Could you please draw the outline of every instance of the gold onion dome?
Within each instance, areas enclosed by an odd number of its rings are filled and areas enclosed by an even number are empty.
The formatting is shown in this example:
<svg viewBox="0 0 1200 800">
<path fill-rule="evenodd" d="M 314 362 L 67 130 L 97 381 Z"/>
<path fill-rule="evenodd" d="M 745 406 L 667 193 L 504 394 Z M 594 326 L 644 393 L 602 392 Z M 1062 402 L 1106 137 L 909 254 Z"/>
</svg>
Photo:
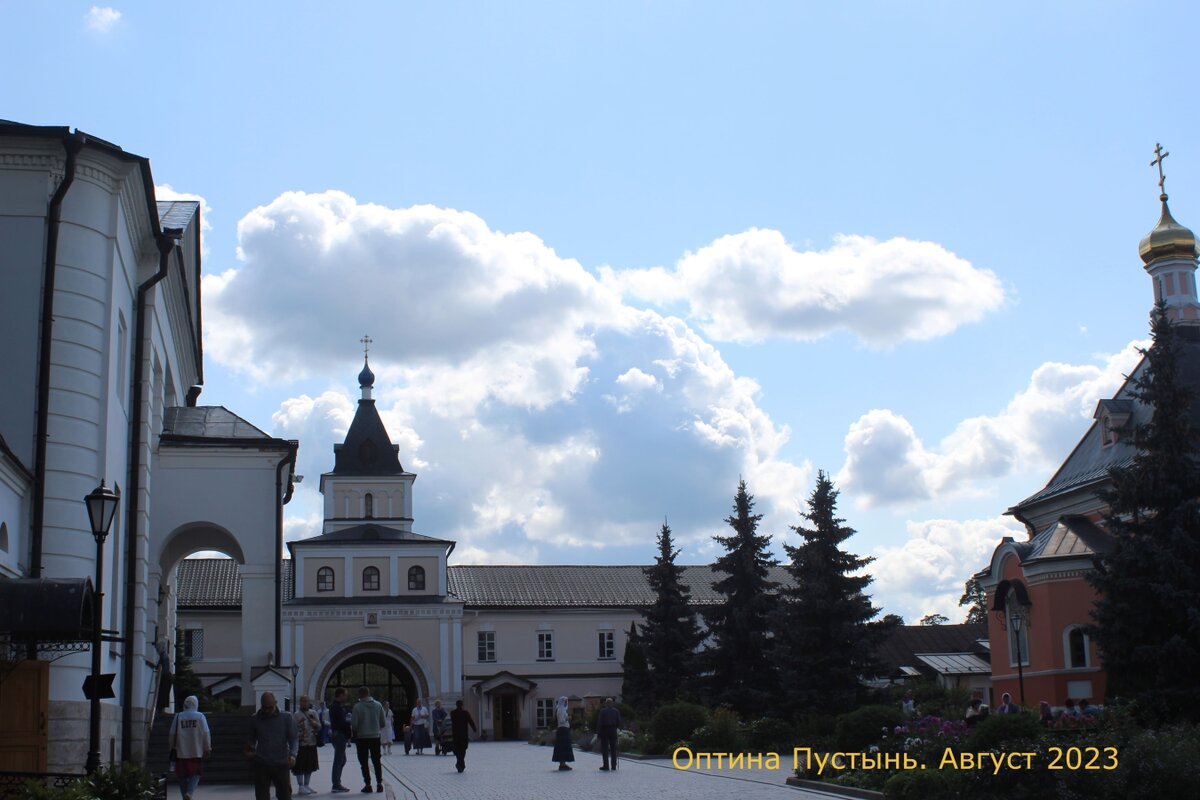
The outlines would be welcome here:
<svg viewBox="0 0 1200 800">
<path fill-rule="evenodd" d="M 1139 245 L 1139 253 L 1144 263 L 1149 264 L 1154 261 L 1165 258 L 1180 258 L 1195 259 L 1197 255 L 1195 235 L 1190 229 L 1180 224 L 1172 217 L 1167 202 L 1167 195 L 1163 194 L 1159 196 L 1162 203 L 1162 213 L 1157 226 L 1142 239 Z"/>
</svg>

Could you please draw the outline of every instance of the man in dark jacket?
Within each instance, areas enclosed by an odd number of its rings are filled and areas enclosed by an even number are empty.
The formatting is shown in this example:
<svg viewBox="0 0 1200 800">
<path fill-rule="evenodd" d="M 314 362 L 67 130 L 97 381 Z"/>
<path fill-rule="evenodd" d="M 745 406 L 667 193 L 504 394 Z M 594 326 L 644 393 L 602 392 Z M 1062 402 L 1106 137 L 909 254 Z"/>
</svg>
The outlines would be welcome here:
<svg viewBox="0 0 1200 800">
<path fill-rule="evenodd" d="M 467 749 L 469 740 L 468 725 L 471 730 L 477 730 L 476 724 L 469 712 L 463 708 L 463 701 L 458 699 L 454 710 L 449 713 L 451 727 L 453 751 L 456 757 L 456 769 L 461 774 L 465 768 L 465 753 Z"/>
<path fill-rule="evenodd" d="M 249 734 L 245 747 L 246 756 L 250 759 L 255 782 L 255 800 L 270 800 L 270 787 L 274 784 L 277 800 L 292 800 L 290 769 L 294 764 L 298 749 L 297 728 L 292 714 L 280 714 L 274 694 L 266 691 L 262 697 L 260 710 L 252 716 Z"/>
<path fill-rule="evenodd" d="M 599 712 L 597 725 L 603 763 L 600 770 L 608 772 L 611 759 L 611 770 L 617 770 L 617 746 L 618 732 L 622 724 L 620 713 L 615 706 L 612 698 L 606 698 L 604 707 Z"/>
<path fill-rule="evenodd" d="M 332 793 L 344 793 L 350 790 L 341 783 L 342 773 L 347 760 L 346 753 L 347 746 L 352 737 L 351 720 L 351 712 L 344 705 L 348 692 L 343 688 L 339 688 L 335 691 L 333 702 L 329 709 L 330 725 L 332 730 L 331 739 L 334 750 L 334 755 L 332 767 Z"/>
</svg>

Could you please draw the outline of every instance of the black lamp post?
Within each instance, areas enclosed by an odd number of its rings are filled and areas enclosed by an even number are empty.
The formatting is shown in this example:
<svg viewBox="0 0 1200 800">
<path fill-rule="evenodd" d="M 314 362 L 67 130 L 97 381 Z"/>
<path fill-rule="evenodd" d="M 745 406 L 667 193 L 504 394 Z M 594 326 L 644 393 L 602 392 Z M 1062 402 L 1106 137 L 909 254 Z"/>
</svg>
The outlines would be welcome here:
<svg viewBox="0 0 1200 800">
<path fill-rule="evenodd" d="M 295 712 L 297 705 L 297 687 L 296 687 L 299 668 L 297 664 L 293 663 L 291 667 L 292 681 L 292 702 L 290 711 Z"/>
<path fill-rule="evenodd" d="M 1018 671 L 1020 701 L 1023 708 L 1025 701 L 1023 678 L 1023 658 L 1021 644 L 1021 630 L 1025 621 L 1023 613 L 1024 609 L 1018 604 L 1013 604 L 1009 611 L 1009 621 L 1012 628 L 1016 644 L 1016 659 Z"/>
<path fill-rule="evenodd" d="M 103 592 L 103 571 L 104 557 L 103 544 L 109 532 L 120 498 L 119 488 L 115 491 L 107 489 L 102 479 L 101 484 L 84 498 L 93 536 L 96 543 L 96 581 L 94 589 L 94 611 L 91 650 L 91 680 L 89 750 L 86 763 L 87 774 L 93 774 L 100 766 L 100 725 L 101 715 L 100 692 Z"/>
</svg>

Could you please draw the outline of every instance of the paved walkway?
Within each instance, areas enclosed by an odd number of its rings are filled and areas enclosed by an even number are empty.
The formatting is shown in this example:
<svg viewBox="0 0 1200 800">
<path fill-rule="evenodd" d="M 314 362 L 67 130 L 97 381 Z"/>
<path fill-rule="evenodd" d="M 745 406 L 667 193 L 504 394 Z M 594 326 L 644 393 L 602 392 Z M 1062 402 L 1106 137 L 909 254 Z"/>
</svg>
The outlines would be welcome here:
<svg viewBox="0 0 1200 800">
<path fill-rule="evenodd" d="M 745 769 L 674 770 L 669 760 L 638 761 L 623 759 L 617 772 L 600 772 L 600 755 L 577 751 L 573 772 L 560 772 L 550 758 L 551 748 L 516 742 L 472 742 L 467 754 L 465 773 L 456 773 L 453 756 L 404 756 L 402 748 L 393 748 L 393 754 L 384 758 L 386 800 L 541 800 L 554 796 L 597 797 L 609 796 L 629 800 L 723 800 L 735 795 L 739 800 L 804 800 L 833 797 L 822 793 L 805 791 L 784 785 L 791 763 L 776 771 Z M 361 797 L 361 775 L 352 751 L 342 781 L 353 790 L 348 794 L 330 795 L 331 747 L 320 748 L 321 768 L 312 778 L 312 787 L 323 797 Z M 206 785 L 202 783 L 194 800 L 254 800 L 252 787 Z M 178 788 L 170 786 L 169 800 L 179 798 Z M 297 800 L 318 795 L 293 795 Z"/>
</svg>

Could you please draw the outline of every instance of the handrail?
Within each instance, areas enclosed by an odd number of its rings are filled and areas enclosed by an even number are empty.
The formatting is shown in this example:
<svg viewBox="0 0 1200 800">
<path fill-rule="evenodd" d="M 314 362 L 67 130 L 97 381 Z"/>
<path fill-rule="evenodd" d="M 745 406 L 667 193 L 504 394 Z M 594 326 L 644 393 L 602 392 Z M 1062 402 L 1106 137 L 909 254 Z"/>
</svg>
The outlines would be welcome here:
<svg viewBox="0 0 1200 800">
<path fill-rule="evenodd" d="M 144 736 L 146 752 L 149 753 L 150 739 L 157 711 L 161 674 L 161 663 L 154 662 L 150 683 L 150 689 L 147 701 L 147 713 Z"/>
</svg>

